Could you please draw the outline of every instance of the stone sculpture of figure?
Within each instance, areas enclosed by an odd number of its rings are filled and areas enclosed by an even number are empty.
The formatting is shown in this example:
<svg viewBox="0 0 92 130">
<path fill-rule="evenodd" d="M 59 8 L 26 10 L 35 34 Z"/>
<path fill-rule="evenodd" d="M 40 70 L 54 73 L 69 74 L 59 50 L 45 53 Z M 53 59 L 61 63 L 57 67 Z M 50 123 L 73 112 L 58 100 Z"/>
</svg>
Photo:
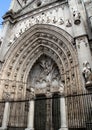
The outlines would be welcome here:
<svg viewBox="0 0 92 130">
<path fill-rule="evenodd" d="M 61 25 L 64 24 L 64 21 L 61 17 L 59 20 L 59 24 Z"/>
<path fill-rule="evenodd" d="M 80 13 L 76 10 L 77 11 L 73 11 L 74 23 L 75 24 L 80 24 L 81 20 L 80 19 Z"/>
<path fill-rule="evenodd" d="M 89 62 L 87 62 L 87 61 L 83 63 L 83 76 L 85 80 L 86 84 L 86 86 L 88 86 L 92 84 L 92 72 Z"/>
<path fill-rule="evenodd" d="M 63 83 L 60 83 L 59 86 L 59 92 L 62 94 L 64 91 L 64 87 Z"/>
<path fill-rule="evenodd" d="M 35 94 L 35 92 L 34 88 L 31 87 L 30 90 L 30 98 L 34 98 Z"/>
<path fill-rule="evenodd" d="M 67 19 L 66 22 L 66 27 L 71 27 L 72 25 L 71 21 L 69 20 L 71 19 Z"/>
</svg>

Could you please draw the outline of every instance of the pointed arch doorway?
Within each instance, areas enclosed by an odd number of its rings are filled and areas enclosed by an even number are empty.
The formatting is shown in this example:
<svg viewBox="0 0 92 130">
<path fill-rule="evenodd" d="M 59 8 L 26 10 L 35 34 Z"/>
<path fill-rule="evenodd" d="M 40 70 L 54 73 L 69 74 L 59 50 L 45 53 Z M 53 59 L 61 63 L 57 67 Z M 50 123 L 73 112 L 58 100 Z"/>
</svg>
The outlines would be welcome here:
<svg viewBox="0 0 92 130">
<path fill-rule="evenodd" d="M 28 86 L 29 88 L 33 87 L 36 88 L 35 90 L 35 94 L 45 94 L 49 92 L 49 88 L 51 88 L 51 93 L 62 91 L 62 86 L 60 91 L 58 87 L 54 87 L 54 89 L 53 90 L 53 85 L 59 83 L 58 80 L 54 80 L 54 84 L 52 81 L 51 83 L 52 87 L 49 87 L 49 83 L 47 85 L 44 80 L 40 81 L 38 79 L 35 85 L 31 82 L 36 81 L 34 80 L 30 80 L 30 74 L 31 74 L 34 67 L 38 60 L 36 59 L 40 59 L 41 55 L 45 54 L 49 57 L 50 56 L 53 60 L 50 61 L 55 61 L 54 64 L 56 62 L 56 68 L 60 68 L 56 70 L 60 70 L 61 79 L 60 81 L 64 82 L 65 89 L 64 90 L 65 93 L 69 94 L 74 92 L 74 93 L 81 90 L 81 84 L 80 80 L 79 69 L 76 51 L 75 47 L 73 46 L 74 40 L 68 33 L 60 28 L 56 27 L 52 25 L 42 25 L 38 24 L 40 25 L 35 25 L 29 29 L 19 37 L 16 41 L 11 47 L 7 53 L 5 58 L 5 62 L 2 68 L 2 72 L 1 77 L 2 79 L 6 79 L 1 83 L 2 88 L 6 88 L 5 87 L 8 79 L 10 81 L 12 86 L 16 86 L 14 87 L 12 87 L 12 91 L 15 87 L 16 95 L 12 94 L 13 99 L 17 98 L 17 99 L 21 98 L 25 99 L 28 92 L 26 91 Z M 1 89 L 1 95 L 5 95 L 4 90 L 5 89 Z M 38 72 L 40 71 L 36 71 L 40 78 L 41 74 Z M 49 82 L 51 81 L 48 80 L 48 76 L 46 76 L 46 80 Z M 21 90 L 16 88 L 22 88 L 22 91 L 19 91 Z M 36 85 L 40 87 L 34 87 Z M 27 83 L 27 81 L 28 77 L 29 79 Z M 32 74 L 34 75 L 33 77 L 36 75 Z M 45 87 L 46 85 L 48 86 L 46 87 Z M 67 108 L 69 109 L 68 111 L 71 109 Z M 37 78 L 32 78 L 35 79 Z M 44 83 L 39 83 L 42 82 Z M 43 89 L 46 88 L 48 89 Z M 12 56 L 11 54 L 12 52 Z"/>
<path fill-rule="evenodd" d="M 54 60 L 52 59 L 48 56 L 44 54 L 36 61 L 31 70 L 28 77 L 28 85 L 29 89 L 32 88 L 35 90 L 36 98 L 35 102 L 34 117 L 34 129 L 37 130 L 55 130 L 60 129 L 60 110 L 60 101 L 59 94 L 58 96 L 60 85 L 62 88 L 62 92 L 63 90 L 63 86 L 61 80 L 61 78 L 58 67 Z"/>
</svg>

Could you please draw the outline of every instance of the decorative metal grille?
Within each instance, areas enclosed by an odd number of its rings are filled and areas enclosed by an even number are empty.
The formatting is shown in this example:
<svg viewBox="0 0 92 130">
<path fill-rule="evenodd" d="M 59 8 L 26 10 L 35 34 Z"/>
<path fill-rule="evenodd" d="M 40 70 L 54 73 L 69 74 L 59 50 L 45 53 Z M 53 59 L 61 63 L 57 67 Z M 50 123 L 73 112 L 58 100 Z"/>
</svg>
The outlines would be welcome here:
<svg viewBox="0 0 92 130">
<path fill-rule="evenodd" d="M 5 103 L 4 102 L 0 102 L 0 128 L 2 125 L 2 123 L 4 110 Z"/>
<path fill-rule="evenodd" d="M 65 96 L 66 106 L 67 119 L 68 129 L 71 130 L 92 130 L 92 94 L 88 94 L 87 92 L 87 94 L 69 95 Z M 47 122 L 48 118 L 47 117 L 50 117 L 51 125 L 48 130 L 54 129 L 52 130 L 59 130 L 60 126 L 61 126 L 60 111 L 60 99 L 61 97 L 56 94 L 57 95 L 52 96 L 51 98 L 47 98 L 44 96 L 37 97 L 34 101 L 35 101 L 35 105 L 34 124 L 34 129 L 37 130 L 47 130 Z M 14 101 L 10 102 L 10 115 L 9 119 L 8 130 L 24 130 L 26 127 L 27 129 L 27 123 L 29 107 L 28 102 L 30 101 L 25 100 L 23 101 Z M 4 102 L 0 102 L 0 122 L 2 125 L 2 120 L 4 109 L 5 104 Z M 49 116 L 47 110 L 47 101 L 51 101 L 52 105 L 50 105 L 52 111 L 50 111 L 51 113 L 51 115 Z M 50 128 L 51 126 L 51 129 Z"/>
</svg>

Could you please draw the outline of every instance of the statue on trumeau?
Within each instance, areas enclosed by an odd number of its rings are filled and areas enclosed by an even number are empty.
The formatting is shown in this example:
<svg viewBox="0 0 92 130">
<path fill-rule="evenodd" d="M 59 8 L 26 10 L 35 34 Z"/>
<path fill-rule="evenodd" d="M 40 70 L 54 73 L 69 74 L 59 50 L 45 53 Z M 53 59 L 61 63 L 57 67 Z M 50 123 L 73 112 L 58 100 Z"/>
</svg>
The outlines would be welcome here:
<svg viewBox="0 0 92 130">
<path fill-rule="evenodd" d="M 92 85 L 92 71 L 90 65 L 88 61 L 85 61 L 83 64 L 83 76 L 85 80 L 86 86 L 88 86 Z"/>
</svg>

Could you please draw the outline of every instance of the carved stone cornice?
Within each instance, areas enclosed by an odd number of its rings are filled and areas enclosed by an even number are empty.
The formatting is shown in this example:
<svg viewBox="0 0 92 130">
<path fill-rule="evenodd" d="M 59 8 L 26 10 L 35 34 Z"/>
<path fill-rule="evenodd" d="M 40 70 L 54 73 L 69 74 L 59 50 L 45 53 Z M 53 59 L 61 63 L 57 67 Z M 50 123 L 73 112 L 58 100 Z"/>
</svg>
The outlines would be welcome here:
<svg viewBox="0 0 92 130">
<path fill-rule="evenodd" d="M 61 1 L 61 2 L 57 0 L 55 1 L 50 3 L 46 5 L 44 5 L 38 8 L 33 9 L 29 8 L 32 10 L 25 11 L 25 9 L 29 6 L 27 5 L 21 9 L 16 12 L 11 11 L 11 10 L 5 14 L 3 19 L 6 21 L 6 17 L 10 15 L 8 15 L 10 12 L 11 16 L 11 19 L 9 19 L 11 23 L 17 23 L 15 22 L 20 21 L 26 18 L 27 18 L 31 17 L 29 18 L 36 16 L 34 15 L 38 15 L 39 13 L 39 15 L 43 13 L 44 11 L 44 13 L 48 11 L 48 10 L 52 10 L 58 7 L 62 8 L 61 7 L 61 6 L 69 2 L 66 1 L 68 0 Z M 65 22 L 63 20 L 59 20 L 59 22 L 61 25 Z M 52 5 L 53 2 L 53 6 L 49 6 Z M 43 21 L 43 20 L 44 19 L 40 20 Z"/>
<path fill-rule="evenodd" d="M 18 21 L 13 17 L 15 16 L 15 12 L 12 10 L 7 11 L 9 12 L 5 12 L 7 13 L 3 16 L 4 22 L 8 20 L 9 21 L 11 22 L 9 23 L 16 23 Z"/>
</svg>

